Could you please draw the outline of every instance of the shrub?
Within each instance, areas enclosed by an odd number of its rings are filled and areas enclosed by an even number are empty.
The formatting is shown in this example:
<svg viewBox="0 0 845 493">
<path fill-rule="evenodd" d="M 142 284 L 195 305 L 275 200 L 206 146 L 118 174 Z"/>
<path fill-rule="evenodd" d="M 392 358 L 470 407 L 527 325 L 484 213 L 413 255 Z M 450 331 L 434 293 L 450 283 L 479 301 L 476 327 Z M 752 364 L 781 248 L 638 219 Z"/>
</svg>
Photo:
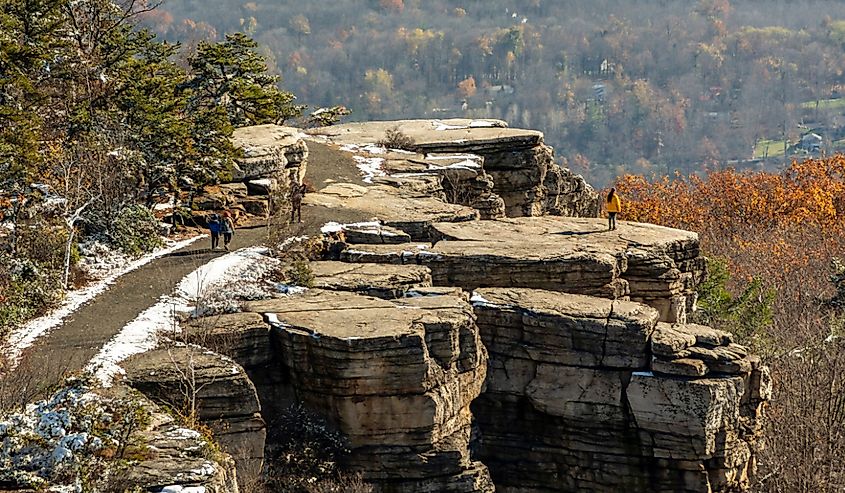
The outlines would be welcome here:
<svg viewBox="0 0 845 493">
<path fill-rule="evenodd" d="M 306 260 L 295 260 L 290 267 L 285 273 L 285 280 L 292 285 L 312 288 L 314 285 L 315 276 L 309 264 Z"/>
<path fill-rule="evenodd" d="M 415 145 L 414 139 L 402 132 L 398 126 L 393 126 L 395 127 L 388 128 L 385 132 L 384 138 L 376 142 L 377 145 L 390 149 L 396 149 L 413 150 Z"/>
<path fill-rule="evenodd" d="M 283 411 L 270 425 L 270 435 L 267 440 L 276 446 L 267 464 L 267 490 L 276 493 L 368 493 L 372 491 L 372 487 L 362 481 L 360 477 L 347 474 L 338 468 L 338 463 L 349 453 L 345 438 L 322 419 L 299 404 L 295 404 Z"/>
<path fill-rule="evenodd" d="M 775 296 L 774 289 L 764 287 L 760 279 L 754 278 L 744 286 L 736 297 L 726 288 L 731 278 L 725 259 L 707 258 L 708 277 L 699 287 L 699 295 L 698 310 L 691 317 L 694 322 L 712 326 L 735 334 L 740 342 L 752 345 L 759 349 L 763 349 L 762 340 L 773 321 L 773 304 Z"/>
<path fill-rule="evenodd" d="M 139 256 L 161 246 L 162 242 L 158 232 L 158 221 L 149 209 L 140 205 L 131 205 L 121 210 L 109 228 L 109 235 L 113 243 L 126 254 L 134 256 Z"/>
<path fill-rule="evenodd" d="M 40 267 L 34 262 L 24 257 L 18 258 L 3 254 L 0 257 L 0 338 L 19 324 L 43 314 L 55 307 L 60 303 L 63 293 L 61 289 L 60 272 Z"/>
</svg>

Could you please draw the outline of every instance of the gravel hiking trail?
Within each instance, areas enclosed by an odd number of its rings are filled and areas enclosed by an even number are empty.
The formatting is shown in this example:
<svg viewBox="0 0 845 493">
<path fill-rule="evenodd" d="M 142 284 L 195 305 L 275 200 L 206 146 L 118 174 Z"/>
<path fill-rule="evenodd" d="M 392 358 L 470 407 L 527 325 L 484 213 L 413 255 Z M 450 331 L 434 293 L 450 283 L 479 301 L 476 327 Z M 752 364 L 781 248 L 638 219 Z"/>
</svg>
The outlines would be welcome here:
<svg viewBox="0 0 845 493">
<path fill-rule="evenodd" d="M 39 390 L 29 389 L 39 395 L 59 384 L 64 376 L 82 370 L 107 342 L 142 312 L 157 302 L 160 296 L 171 293 L 182 278 L 209 261 L 228 252 L 219 250 L 211 251 L 209 239 L 201 239 L 186 247 L 157 259 L 121 277 L 107 290 L 67 317 L 63 323 L 44 335 L 22 353 L 20 363 L 14 372 L 16 380 L 21 378 L 20 373 L 32 372 L 25 380 L 31 386 L 36 385 Z M 332 149 L 325 145 L 308 141 L 309 155 L 305 180 L 309 187 L 318 190 L 333 182 L 364 184 L 355 162 L 348 153 Z M 329 221 L 352 222 L 362 220 L 362 214 L 354 210 L 303 206 L 302 222 L 286 225 L 281 237 L 318 234 L 321 226 Z M 237 229 L 230 246 L 231 251 L 246 247 L 263 244 L 268 237 L 268 228 L 264 226 Z"/>
</svg>

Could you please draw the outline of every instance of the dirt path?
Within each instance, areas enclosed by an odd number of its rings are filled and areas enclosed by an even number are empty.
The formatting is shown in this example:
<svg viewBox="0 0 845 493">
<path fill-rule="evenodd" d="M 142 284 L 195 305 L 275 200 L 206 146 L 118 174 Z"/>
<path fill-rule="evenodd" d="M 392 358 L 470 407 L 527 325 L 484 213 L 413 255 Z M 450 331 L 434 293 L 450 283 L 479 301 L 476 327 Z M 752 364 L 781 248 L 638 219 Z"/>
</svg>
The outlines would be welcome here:
<svg viewBox="0 0 845 493">
<path fill-rule="evenodd" d="M 59 383 L 65 374 L 81 370 L 101 348 L 127 324 L 149 307 L 156 303 L 160 296 L 171 293 L 182 278 L 207 262 L 226 253 L 225 251 L 210 251 L 209 239 L 202 239 L 185 248 L 155 260 L 144 266 L 123 276 L 106 291 L 68 317 L 63 323 L 39 339 L 22 354 L 21 362 L 16 372 L 31 372 L 37 375 L 37 385 L 43 390 Z M 332 182 L 348 182 L 362 184 L 355 163 L 348 154 L 333 150 L 324 145 L 308 142 L 309 154 L 306 182 L 314 189 L 320 189 Z M 328 221 L 350 222 L 361 219 L 361 214 L 353 210 L 328 209 L 321 207 L 303 207 L 303 222 L 287 226 L 281 236 L 313 235 L 319 233 L 319 228 Z M 238 228 L 230 246 L 231 250 L 263 244 L 268 236 L 268 227 Z"/>
</svg>

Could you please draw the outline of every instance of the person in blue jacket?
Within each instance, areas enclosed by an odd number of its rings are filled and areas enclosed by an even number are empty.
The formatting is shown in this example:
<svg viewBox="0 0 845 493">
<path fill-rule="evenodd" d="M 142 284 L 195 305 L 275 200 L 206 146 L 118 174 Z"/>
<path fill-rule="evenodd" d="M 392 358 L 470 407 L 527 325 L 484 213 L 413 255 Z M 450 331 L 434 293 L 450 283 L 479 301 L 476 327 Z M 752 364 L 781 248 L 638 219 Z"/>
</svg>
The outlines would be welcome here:
<svg viewBox="0 0 845 493">
<path fill-rule="evenodd" d="M 216 213 L 212 213 L 207 216 L 207 226 L 210 232 L 211 240 L 211 248 L 212 250 L 216 249 L 219 243 L 221 228 L 222 230 L 222 224 L 220 216 Z"/>
</svg>

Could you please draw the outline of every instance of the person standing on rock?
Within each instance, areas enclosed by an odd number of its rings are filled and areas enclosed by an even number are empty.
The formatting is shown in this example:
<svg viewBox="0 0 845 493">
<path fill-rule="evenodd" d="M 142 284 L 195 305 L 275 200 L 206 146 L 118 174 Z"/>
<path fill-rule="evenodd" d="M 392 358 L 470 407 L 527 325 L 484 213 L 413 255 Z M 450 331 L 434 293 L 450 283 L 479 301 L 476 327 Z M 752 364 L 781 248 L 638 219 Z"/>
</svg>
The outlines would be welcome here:
<svg viewBox="0 0 845 493">
<path fill-rule="evenodd" d="M 290 188 L 291 214 L 291 222 L 302 222 L 301 217 L 301 209 L 302 201 L 306 191 L 306 187 L 304 183 L 302 184 L 297 183 L 296 179 L 292 177 Z"/>
<path fill-rule="evenodd" d="M 229 248 L 228 246 L 233 236 L 235 228 L 234 227 L 234 223 L 231 214 L 227 211 L 223 211 L 222 216 L 221 231 L 223 235 L 224 247 L 228 252 Z"/>
<path fill-rule="evenodd" d="M 213 212 L 207 216 L 206 222 L 210 233 L 211 241 L 211 248 L 212 250 L 216 249 L 219 243 L 219 239 L 221 228 L 221 223 L 220 216 L 216 213 Z"/>
<path fill-rule="evenodd" d="M 616 230 L 616 215 L 621 212 L 622 207 L 620 196 L 616 193 L 615 188 L 611 188 L 606 199 L 606 207 L 608 214 L 608 230 Z"/>
</svg>

